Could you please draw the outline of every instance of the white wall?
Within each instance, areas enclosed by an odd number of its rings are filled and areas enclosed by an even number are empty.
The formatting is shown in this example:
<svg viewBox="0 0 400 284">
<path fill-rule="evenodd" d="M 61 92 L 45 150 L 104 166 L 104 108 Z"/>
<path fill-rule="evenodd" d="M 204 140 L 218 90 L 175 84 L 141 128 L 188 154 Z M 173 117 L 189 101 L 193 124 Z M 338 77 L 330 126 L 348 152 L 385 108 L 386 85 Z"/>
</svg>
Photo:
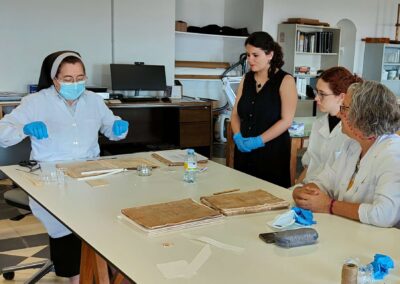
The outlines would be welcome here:
<svg viewBox="0 0 400 284">
<path fill-rule="evenodd" d="M 110 0 L 88 0 L 84 1 L 76 0 L 64 1 L 42 0 L 29 1 L 17 0 L 1 0 L 0 5 L 0 91 L 6 91 L 27 92 L 27 85 L 38 81 L 41 65 L 45 56 L 55 51 L 69 49 L 78 51 L 85 61 L 90 85 L 102 85 L 102 66 L 111 62 L 111 27 Z"/>
<path fill-rule="evenodd" d="M 341 19 L 348 19 L 355 23 L 357 29 L 356 48 L 355 62 L 353 71 L 359 74 L 362 74 L 362 65 L 363 61 L 364 45 L 361 39 L 367 37 L 389 37 L 394 40 L 394 26 L 397 15 L 397 5 L 400 1 L 396 0 L 338 0 L 334 1 L 308 0 L 264 0 L 263 29 L 276 38 L 277 34 L 277 25 L 291 17 L 300 17 L 318 19 L 322 22 L 328 22 L 331 26 L 335 26 Z"/>
<path fill-rule="evenodd" d="M 175 47 L 174 38 L 175 4 L 174 0 L 73 0 L 65 1 L 43 0 L 28 1 L 20 0 L 0 0 L 0 91 L 27 92 L 27 84 L 38 83 L 41 64 L 45 56 L 55 51 L 69 49 L 79 51 L 85 63 L 88 75 L 88 85 L 103 86 L 110 87 L 110 76 L 109 65 L 112 61 L 113 47 L 115 62 L 124 62 L 143 61 L 149 64 L 165 65 L 167 74 L 167 84 L 171 84 L 173 80 L 174 57 Z M 112 5 L 114 1 L 114 44 L 112 44 Z"/>
<path fill-rule="evenodd" d="M 175 38 L 174 34 L 175 26 L 175 0 L 114 0 L 114 59 L 115 63 L 133 63 L 140 60 L 146 64 L 159 65 L 166 65 L 167 84 L 171 85 L 173 81 L 175 53 Z"/>
</svg>

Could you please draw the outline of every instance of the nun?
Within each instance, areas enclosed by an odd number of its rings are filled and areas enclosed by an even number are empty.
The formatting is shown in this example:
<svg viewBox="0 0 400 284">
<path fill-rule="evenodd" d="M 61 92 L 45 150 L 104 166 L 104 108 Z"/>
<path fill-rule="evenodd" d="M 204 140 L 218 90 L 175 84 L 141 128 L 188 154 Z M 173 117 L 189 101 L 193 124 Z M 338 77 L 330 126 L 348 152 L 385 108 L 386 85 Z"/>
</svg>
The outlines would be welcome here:
<svg viewBox="0 0 400 284">
<path fill-rule="evenodd" d="M 120 140 L 126 137 L 129 126 L 128 122 L 114 115 L 110 109 L 106 106 L 102 98 L 94 93 L 85 89 L 87 78 L 83 61 L 79 53 L 72 51 L 58 51 L 47 56 L 43 62 L 38 87 L 38 92 L 27 96 L 22 99 L 20 105 L 9 114 L 0 120 L 0 147 L 14 146 L 28 136 L 31 141 L 31 151 L 30 158 L 39 162 L 48 162 L 73 160 L 92 159 L 98 157 L 100 152 L 98 141 L 98 133 L 100 132 L 111 140 Z M 50 253 L 55 269 L 56 275 L 69 278 L 71 283 L 79 283 L 80 256 L 81 240 L 35 201 L 30 198 L 29 203 L 33 214 L 44 224 L 50 238 Z"/>
</svg>

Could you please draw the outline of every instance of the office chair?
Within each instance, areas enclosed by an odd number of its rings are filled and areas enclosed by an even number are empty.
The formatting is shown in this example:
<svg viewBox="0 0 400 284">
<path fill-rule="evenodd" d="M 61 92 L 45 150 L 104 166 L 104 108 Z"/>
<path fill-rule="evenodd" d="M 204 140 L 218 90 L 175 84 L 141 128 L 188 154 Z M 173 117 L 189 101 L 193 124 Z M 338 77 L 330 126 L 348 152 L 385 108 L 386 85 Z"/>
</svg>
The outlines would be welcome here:
<svg viewBox="0 0 400 284">
<path fill-rule="evenodd" d="M 25 283 L 37 283 L 44 275 L 53 270 L 53 264 L 49 259 L 37 262 L 7 267 L 3 268 L 0 272 L 6 280 L 12 280 L 15 275 L 15 271 L 36 268 L 40 269 L 35 274 L 28 279 Z M 29 137 L 16 145 L 6 148 L 0 148 L 0 165 L 4 166 L 7 165 L 16 164 L 22 160 L 26 160 L 29 159 L 31 147 Z M 17 208 L 21 214 L 15 217 L 11 218 L 11 220 L 16 221 L 20 220 L 30 213 L 28 196 L 22 189 L 15 187 L 4 193 L 4 198 L 6 203 Z M 0 172 L 0 179 L 7 178 L 4 174 Z"/>
</svg>

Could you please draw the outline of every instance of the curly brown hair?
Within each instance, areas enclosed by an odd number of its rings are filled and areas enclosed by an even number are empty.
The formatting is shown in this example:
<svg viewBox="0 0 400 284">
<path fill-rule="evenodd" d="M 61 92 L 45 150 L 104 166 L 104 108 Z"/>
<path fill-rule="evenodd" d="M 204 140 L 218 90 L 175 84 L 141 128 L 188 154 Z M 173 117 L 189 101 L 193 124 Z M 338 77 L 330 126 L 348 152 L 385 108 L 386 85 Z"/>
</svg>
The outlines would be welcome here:
<svg viewBox="0 0 400 284">
<path fill-rule="evenodd" d="M 328 69 L 323 72 L 319 78 L 328 83 L 330 88 L 334 95 L 338 96 L 342 93 L 346 93 L 349 86 L 354 83 L 362 82 L 363 80 L 355 74 L 353 74 L 347 69 L 343 67 L 339 66 L 337 67 L 333 67 Z"/>
</svg>

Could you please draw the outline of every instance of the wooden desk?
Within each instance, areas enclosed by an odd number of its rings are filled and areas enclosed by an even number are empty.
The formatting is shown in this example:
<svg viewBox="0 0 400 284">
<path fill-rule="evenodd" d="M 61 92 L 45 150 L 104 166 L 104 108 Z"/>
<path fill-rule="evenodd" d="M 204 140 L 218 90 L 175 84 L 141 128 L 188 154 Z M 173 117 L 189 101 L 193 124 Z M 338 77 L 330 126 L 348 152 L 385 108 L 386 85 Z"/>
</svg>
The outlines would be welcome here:
<svg viewBox="0 0 400 284">
<path fill-rule="evenodd" d="M 125 104 L 108 104 L 109 108 L 113 111 L 113 113 L 130 122 L 131 127 L 126 139 L 116 142 L 110 141 L 104 137 L 100 139 L 101 148 L 108 148 L 113 147 L 116 152 L 110 152 L 114 154 L 130 153 L 135 150 L 134 146 L 139 146 L 139 151 L 160 150 L 167 148 L 195 148 L 196 151 L 208 157 L 211 157 L 211 151 L 213 135 L 212 114 L 212 106 L 211 102 L 205 101 L 200 101 L 189 98 L 185 98 L 168 102 L 124 103 Z M 127 146 L 125 150 L 121 150 L 123 146 Z M 114 147 L 117 143 L 118 147 Z"/>
<path fill-rule="evenodd" d="M 18 101 L 3 101 L 5 102 L 0 102 L 0 119 L 4 116 L 3 107 L 14 107 L 20 104 L 20 102 Z"/>
<path fill-rule="evenodd" d="M 290 249 L 286 249 L 262 242 L 258 237 L 259 233 L 273 231 L 265 224 L 284 211 L 269 212 L 228 217 L 223 222 L 176 232 L 150 237 L 132 225 L 118 219 L 121 208 L 191 198 L 198 201 L 201 196 L 228 189 L 239 188 L 243 191 L 263 188 L 280 197 L 291 200 L 291 192 L 269 183 L 215 163 L 209 162 L 207 171 L 199 175 L 197 183 L 189 184 L 182 182 L 183 168 L 178 166 L 174 171 L 168 170 L 163 166 L 159 169 L 155 169 L 151 177 L 140 177 L 134 172 L 128 172 L 108 177 L 109 185 L 98 189 L 91 188 L 88 184 L 67 178 L 67 185 L 63 188 L 53 184 L 35 186 L 18 171 L 16 166 L 1 167 L 0 169 L 88 244 L 92 248 L 121 271 L 124 275 L 138 283 L 232 283 L 265 283 L 328 284 L 340 283 L 342 265 L 349 257 L 358 257 L 363 265 L 372 262 L 375 252 L 390 255 L 396 264 L 400 263 L 400 251 L 397 247 L 400 236 L 400 230 L 392 228 L 379 228 L 327 214 L 315 214 L 316 223 L 315 228 L 319 234 L 319 239 L 316 245 Z M 204 243 L 191 240 L 182 233 L 188 233 L 195 236 L 206 236 L 223 243 L 243 248 L 244 252 L 238 253 L 211 246 L 211 255 L 191 278 L 166 279 L 156 266 L 159 264 L 182 260 L 190 263 L 204 247 Z M 400 270 L 396 266 L 385 279 L 384 283 L 400 283 Z M 148 154 L 137 153 L 136 157 L 147 157 Z"/>
<path fill-rule="evenodd" d="M 210 158 L 211 156 L 213 137 L 212 103 L 208 101 L 202 101 L 189 98 L 175 99 L 170 102 L 156 102 L 113 104 L 108 104 L 109 108 L 117 115 L 130 122 L 130 130 L 126 139 L 119 141 L 110 141 L 104 137 L 100 137 L 99 141 L 102 150 L 112 154 L 117 154 L 130 153 L 138 150 L 142 151 L 154 149 L 177 148 L 195 148 L 196 151 Z M 8 106 L 17 106 L 21 102 L 0 102 L 0 119 L 3 115 L 3 107 Z"/>
</svg>

